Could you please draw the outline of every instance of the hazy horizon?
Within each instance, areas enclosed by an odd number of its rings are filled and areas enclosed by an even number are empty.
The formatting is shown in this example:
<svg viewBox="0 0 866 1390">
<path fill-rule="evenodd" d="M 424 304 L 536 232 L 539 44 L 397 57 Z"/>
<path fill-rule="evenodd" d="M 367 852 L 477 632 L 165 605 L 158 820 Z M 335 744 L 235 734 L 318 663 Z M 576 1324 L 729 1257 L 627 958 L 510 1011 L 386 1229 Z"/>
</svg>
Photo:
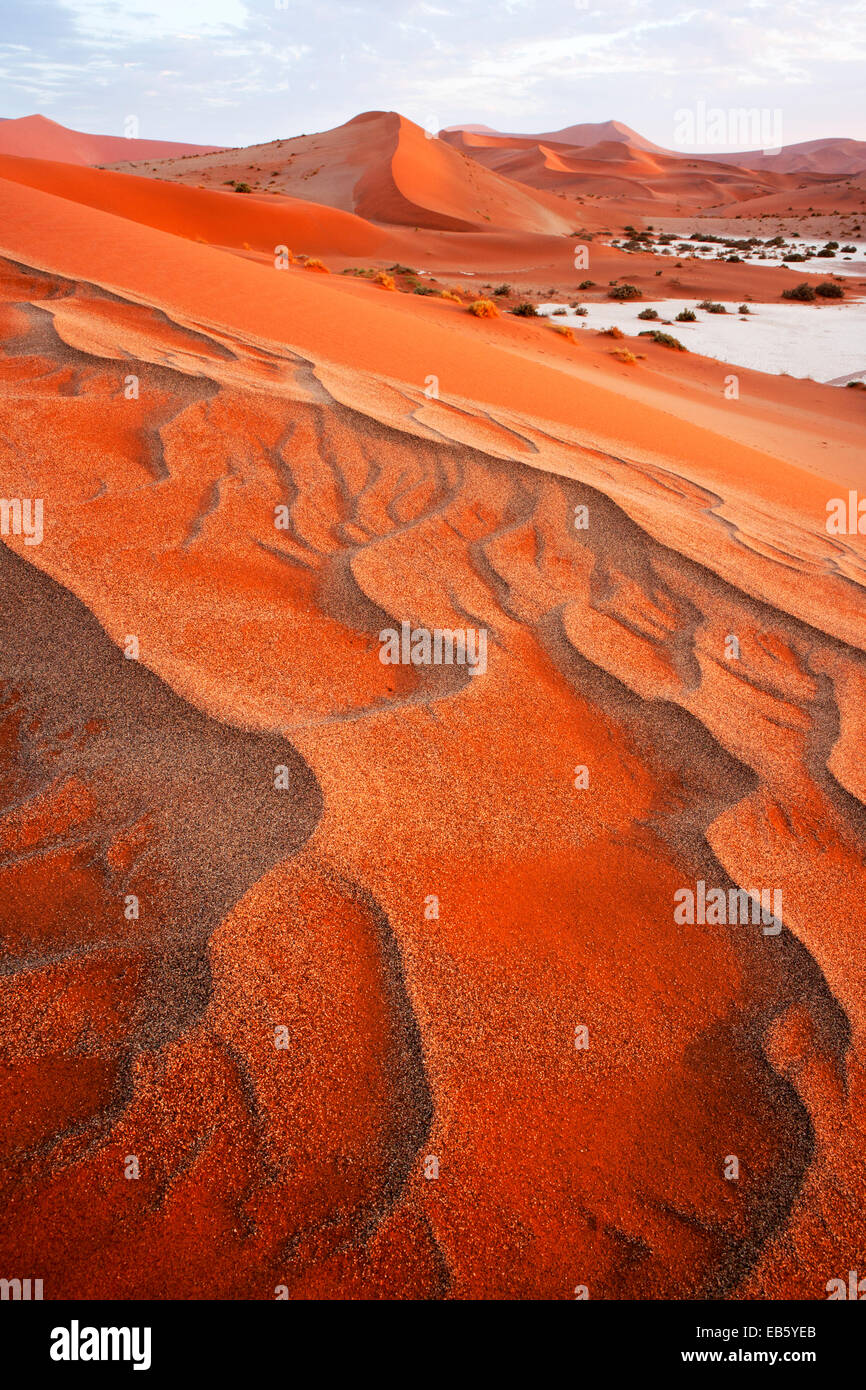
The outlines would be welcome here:
<svg viewBox="0 0 866 1390">
<path fill-rule="evenodd" d="M 141 0 L 141 9 L 126 9 L 112 0 L 38 0 L 7 16 L 0 49 L 1 109 L 7 119 L 39 113 L 74 129 L 121 136 L 134 116 L 139 137 L 235 147 L 334 128 L 366 110 L 394 110 L 429 129 L 472 123 L 529 135 L 584 122 L 620 121 L 661 147 L 676 147 L 675 133 L 683 112 L 757 110 L 776 121 L 784 145 L 828 137 L 866 138 L 859 77 L 866 50 L 866 11 L 850 3 L 830 11 L 811 0 L 774 7 L 765 0 L 740 0 L 724 12 L 675 0 L 626 1 L 613 13 L 584 0 L 507 0 L 501 5 L 479 4 L 470 13 L 441 0 L 368 0 L 364 3 L 324 0 L 313 11 L 282 0 L 214 0 L 205 7 L 196 0 Z M 694 151 L 722 149 L 722 142 L 694 140 Z M 736 140 L 724 148 L 753 149 L 754 142 Z"/>
</svg>

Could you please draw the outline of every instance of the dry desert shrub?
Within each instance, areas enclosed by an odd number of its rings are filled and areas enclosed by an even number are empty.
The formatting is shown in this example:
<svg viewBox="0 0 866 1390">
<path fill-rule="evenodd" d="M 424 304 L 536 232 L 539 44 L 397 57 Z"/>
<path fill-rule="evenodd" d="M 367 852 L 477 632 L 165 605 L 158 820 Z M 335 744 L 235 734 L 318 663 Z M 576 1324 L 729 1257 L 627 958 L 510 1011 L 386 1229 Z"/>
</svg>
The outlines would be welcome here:
<svg viewBox="0 0 866 1390">
<path fill-rule="evenodd" d="M 468 311 L 475 316 L 481 318 L 491 318 L 500 316 L 500 312 L 498 306 L 490 299 L 481 298 L 472 302 L 468 307 Z"/>
<path fill-rule="evenodd" d="M 649 337 L 652 341 L 672 350 L 683 352 L 689 351 L 678 339 L 671 335 L 659 330 L 642 332 L 639 336 L 644 337 Z"/>
<path fill-rule="evenodd" d="M 611 354 L 618 360 L 628 365 L 635 365 L 639 359 L 630 351 L 624 347 L 619 349 L 611 350 Z"/>
<path fill-rule="evenodd" d="M 616 326 L 613 326 L 605 330 L 600 330 L 600 334 L 603 336 L 608 336 L 617 339 L 622 339 L 625 335 L 621 329 Z"/>
<path fill-rule="evenodd" d="M 807 282 L 802 282 L 796 286 L 782 291 L 781 297 L 784 299 L 807 302 L 813 302 L 816 297 L 815 289 Z"/>
<path fill-rule="evenodd" d="M 458 294 L 451 290 L 441 290 L 439 295 L 442 299 L 452 301 L 462 305 L 462 299 Z"/>
<path fill-rule="evenodd" d="M 396 283 L 393 276 L 381 270 L 375 277 L 374 283 L 389 291 L 396 291 Z"/>
<path fill-rule="evenodd" d="M 617 300 L 630 300 L 642 297 L 642 291 L 637 287 L 631 284 L 625 284 L 613 287 L 608 290 L 608 297 Z"/>
<path fill-rule="evenodd" d="M 573 330 L 567 325 L 554 324 L 552 326 L 555 332 L 572 342 L 575 341 Z"/>
<path fill-rule="evenodd" d="M 330 273 L 329 268 L 318 258 L 309 258 L 304 263 L 305 270 L 312 270 L 321 273 Z"/>
</svg>

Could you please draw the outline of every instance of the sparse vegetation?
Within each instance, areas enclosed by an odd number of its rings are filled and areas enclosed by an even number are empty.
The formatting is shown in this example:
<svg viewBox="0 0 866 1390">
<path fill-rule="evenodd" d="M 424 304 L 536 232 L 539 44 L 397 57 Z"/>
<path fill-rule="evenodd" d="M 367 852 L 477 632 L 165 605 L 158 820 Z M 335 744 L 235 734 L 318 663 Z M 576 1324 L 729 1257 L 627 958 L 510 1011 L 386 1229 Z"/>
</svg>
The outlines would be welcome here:
<svg viewBox="0 0 866 1390">
<path fill-rule="evenodd" d="M 827 281 L 821 283 L 815 287 L 815 292 L 817 296 L 829 299 L 840 299 L 844 298 L 844 291 L 842 286 L 834 282 Z"/>
<path fill-rule="evenodd" d="M 468 311 L 475 316 L 481 318 L 491 318 L 500 316 L 500 310 L 493 300 L 482 298 L 472 302 L 468 307 Z"/>
<path fill-rule="evenodd" d="M 389 291 L 396 291 L 397 286 L 393 276 L 384 271 L 379 271 L 375 277 L 374 283 Z"/>
<path fill-rule="evenodd" d="M 451 290 L 441 290 L 439 293 L 439 297 L 445 300 L 454 302 L 462 305 L 462 299 L 460 295 Z"/>
<path fill-rule="evenodd" d="M 683 322 L 696 322 L 697 315 L 690 309 L 685 309 L 676 315 L 676 321 Z"/>
<path fill-rule="evenodd" d="M 538 316 L 538 312 L 534 304 L 528 301 L 523 301 L 514 306 L 511 311 L 515 316 L 530 317 L 534 317 Z"/>
<path fill-rule="evenodd" d="M 709 313 L 716 314 L 723 314 L 727 312 L 725 306 L 720 303 L 704 300 L 699 303 L 697 307 Z"/>
<path fill-rule="evenodd" d="M 615 339 L 622 339 L 625 335 L 619 327 L 615 326 L 612 326 L 607 329 L 600 331 L 602 336 L 608 336 Z"/>
<path fill-rule="evenodd" d="M 620 300 L 624 301 L 637 299 L 642 297 L 642 291 L 636 286 L 629 284 L 614 286 L 608 290 L 608 297 L 615 300 Z"/>
<path fill-rule="evenodd" d="M 493 293 L 497 296 L 507 296 L 511 294 L 511 288 L 510 284 L 504 283 L 494 288 Z"/>
<path fill-rule="evenodd" d="M 330 273 L 329 268 L 318 258 L 308 258 L 304 263 L 304 269 L 315 271 L 321 273 Z"/>
<path fill-rule="evenodd" d="M 739 307 L 737 312 L 741 315 L 748 315 L 751 311 L 748 304 L 743 303 Z"/>
<path fill-rule="evenodd" d="M 591 280 L 583 280 L 578 286 L 578 290 L 584 290 L 589 289 L 595 287 L 595 283 Z"/>
<path fill-rule="evenodd" d="M 627 365 L 636 365 L 638 358 L 629 349 L 623 348 L 611 350 L 611 355 L 620 361 Z"/>
<path fill-rule="evenodd" d="M 640 312 L 637 317 L 641 320 L 657 320 L 659 317 L 658 312 L 654 309 L 648 307 Z"/>
<path fill-rule="evenodd" d="M 684 345 L 675 337 L 660 330 L 647 330 L 638 335 L 644 337 L 649 337 L 653 341 L 661 345 L 674 350 L 683 352 L 687 351 Z"/>
<path fill-rule="evenodd" d="M 556 332 L 571 342 L 575 341 L 573 330 L 567 325 L 554 324 L 552 326 L 555 332 Z"/>
<path fill-rule="evenodd" d="M 813 302 L 816 297 L 816 293 L 813 287 L 807 282 L 803 282 L 798 285 L 782 291 L 782 298 L 788 300 L 792 300 L 804 302 Z"/>
</svg>

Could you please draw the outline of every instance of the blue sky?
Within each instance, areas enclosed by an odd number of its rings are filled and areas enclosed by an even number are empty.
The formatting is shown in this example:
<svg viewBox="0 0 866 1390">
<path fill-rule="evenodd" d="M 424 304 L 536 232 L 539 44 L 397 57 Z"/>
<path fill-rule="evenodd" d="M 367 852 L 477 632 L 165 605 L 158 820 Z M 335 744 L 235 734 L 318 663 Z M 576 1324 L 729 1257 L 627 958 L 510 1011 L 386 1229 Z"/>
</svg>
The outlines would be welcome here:
<svg viewBox="0 0 866 1390">
<path fill-rule="evenodd" d="M 123 135 L 128 116 L 137 116 L 140 137 L 239 145 L 328 128 L 368 109 L 394 109 L 429 128 L 470 121 L 523 132 L 550 130 L 581 121 L 619 119 L 661 145 L 671 146 L 683 110 L 749 108 L 780 112 L 784 143 L 830 135 L 866 138 L 863 85 L 866 50 L 866 6 L 860 1 L 797 0 L 776 5 L 766 0 L 735 0 L 723 7 L 669 0 L 621 0 L 603 5 L 591 0 L 346 0 L 102 0 L 0 0 L 0 116 L 20 116 L 38 111 L 76 129 Z"/>
</svg>

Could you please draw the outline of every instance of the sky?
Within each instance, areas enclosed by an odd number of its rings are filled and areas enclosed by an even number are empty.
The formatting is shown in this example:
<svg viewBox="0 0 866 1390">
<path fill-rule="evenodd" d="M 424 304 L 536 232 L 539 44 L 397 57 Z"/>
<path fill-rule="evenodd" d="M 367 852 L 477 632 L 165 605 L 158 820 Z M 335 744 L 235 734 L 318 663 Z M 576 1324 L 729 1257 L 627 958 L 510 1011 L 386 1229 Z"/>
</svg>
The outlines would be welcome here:
<svg viewBox="0 0 866 1390">
<path fill-rule="evenodd" d="M 866 137 L 866 103 L 863 98 L 866 51 L 866 6 L 859 0 L 732 1 L 724 7 L 680 0 L 623 0 L 602 4 L 589 0 L 222 0 L 0 0 L 0 116 L 45 115 L 75 129 L 106 134 L 136 133 L 139 137 L 239 146 L 331 128 L 366 110 L 396 110 L 430 130 L 461 123 L 485 124 L 500 130 L 539 133 L 586 121 L 620 120 L 663 147 L 701 150 L 770 147 L 826 136 Z"/>
</svg>

